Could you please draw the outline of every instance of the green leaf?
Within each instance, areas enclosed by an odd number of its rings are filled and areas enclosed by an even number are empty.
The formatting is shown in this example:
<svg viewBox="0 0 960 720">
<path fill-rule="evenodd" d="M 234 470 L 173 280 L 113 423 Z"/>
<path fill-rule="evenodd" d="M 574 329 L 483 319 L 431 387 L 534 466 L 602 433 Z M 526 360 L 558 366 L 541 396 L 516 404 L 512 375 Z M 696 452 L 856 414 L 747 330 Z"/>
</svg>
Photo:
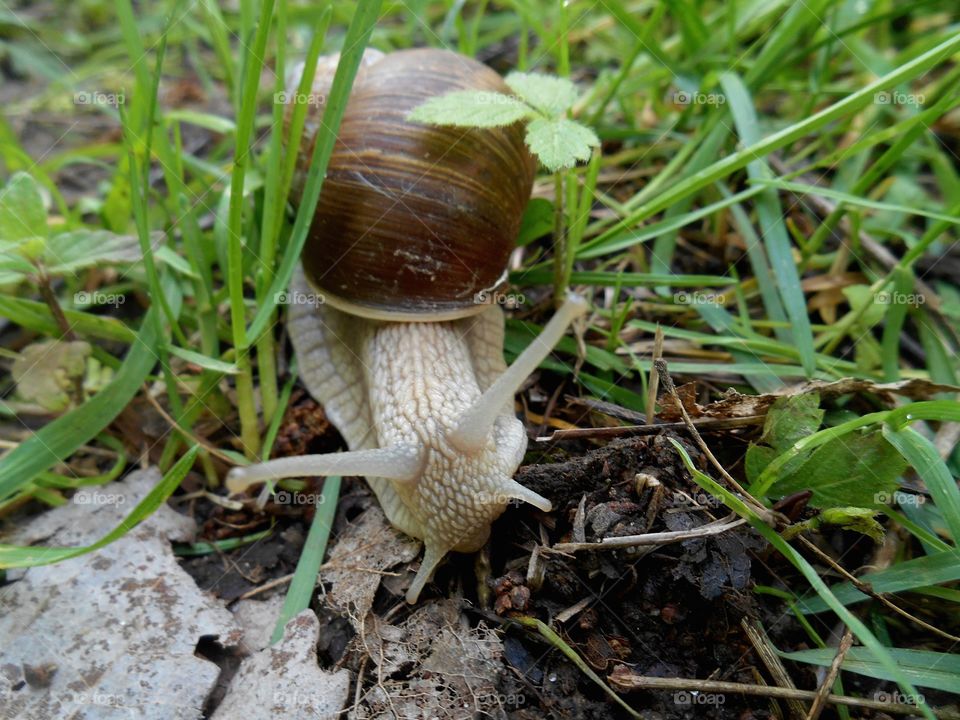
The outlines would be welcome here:
<svg viewBox="0 0 960 720">
<path fill-rule="evenodd" d="M 20 281 L 25 276 L 30 275 L 36 271 L 36 267 L 27 260 L 22 254 L 15 252 L 4 252 L 0 251 L 0 285 L 16 282 Z"/>
<path fill-rule="evenodd" d="M 814 491 L 809 503 L 816 507 L 873 507 L 892 494 L 897 485 L 897 479 L 907 465 L 879 430 L 871 430 L 833 439 L 812 451 L 806 459 L 780 477 L 769 490 L 771 496 L 783 496 L 809 489 Z"/>
<path fill-rule="evenodd" d="M 35 332 L 50 335 L 58 333 L 59 328 L 49 307 L 42 302 L 0 294 L 0 315 L 18 324 Z M 107 340 L 131 343 L 137 338 L 136 333 L 115 317 L 103 316 L 64 308 L 63 312 L 71 328 L 78 334 Z"/>
<path fill-rule="evenodd" d="M 775 401 L 765 421 L 762 441 L 779 451 L 785 450 L 799 440 L 817 431 L 822 423 L 825 412 L 819 408 L 820 398 L 818 393 L 805 393 Z"/>
<path fill-rule="evenodd" d="M 852 285 L 842 289 L 842 293 L 847 298 L 853 312 L 863 312 L 858 326 L 865 330 L 871 328 L 883 319 L 888 309 L 882 302 L 882 297 L 876 298 L 873 291 L 866 285 Z"/>
<path fill-rule="evenodd" d="M 578 161 L 587 161 L 591 155 L 592 148 L 599 146 L 600 141 L 592 130 L 576 122 L 563 118 L 552 120 L 537 118 L 529 123 L 526 133 L 526 143 L 544 166 L 550 173 L 575 166 Z"/>
<path fill-rule="evenodd" d="M 745 467 L 748 479 L 752 482 L 757 478 L 776 456 L 788 450 L 795 442 L 816 432 L 823 420 L 824 411 L 819 408 L 820 397 L 818 393 L 805 393 L 777 399 L 768 411 L 765 422 L 760 444 L 753 444 L 748 448 L 745 461 Z"/>
<path fill-rule="evenodd" d="M 960 655 L 929 651 L 898 648 L 887 648 L 886 652 L 894 659 L 903 675 L 918 686 L 937 689 L 952 693 L 960 693 Z M 881 663 L 876 660 L 874 654 L 866 647 L 852 647 L 847 653 L 840 669 L 874 678 L 891 681 L 897 681 Z M 828 668 L 836 657 L 836 648 L 825 648 L 787 653 L 779 652 L 781 657 Z"/>
<path fill-rule="evenodd" d="M 13 175 L 0 194 L 0 243 L 16 243 L 33 238 L 47 236 L 47 215 L 39 185 L 30 174 L 19 172 Z"/>
<path fill-rule="evenodd" d="M 411 121 L 439 125 L 449 125 L 461 127 L 496 127 L 509 125 L 532 114 L 531 108 L 515 98 L 495 92 L 471 90 L 453 92 L 432 98 L 415 108 L 408 114 L 407 119 Z"/>
<path fill-rule="evenodd" d="M 32 546 L 24 547 L 5 545 L 0 545 L 0 568 L 27 567 L 54 563 L 88 553 L 103 547 L 123 536 L 145 518 L 159 508 L 180 484 L 193 464 L 200 446 L 193 445 L 120 524 L 102 538 L 91 545 L 79 547 L 50 547 Z"/>
<path fill-rule="evenodd" d="M 106 230 L 92 230 L 83 229 L 55 235 L 48 240 L 44 255 L 44 263 L 51 274 L 64 274 L 100 264 L 133 263 L 142 259 L 138 238 L 132 235 L 119 235 Z"/>
<path fill-rule="evenodd" d="M 504 78 L 507 85 L 528 104 L 552 118 L 561 116 L 571 108 L 577 97 L 578 93 L 575 85 L 569 79 L 537 73 L 512 72 Z"/>
</svg>

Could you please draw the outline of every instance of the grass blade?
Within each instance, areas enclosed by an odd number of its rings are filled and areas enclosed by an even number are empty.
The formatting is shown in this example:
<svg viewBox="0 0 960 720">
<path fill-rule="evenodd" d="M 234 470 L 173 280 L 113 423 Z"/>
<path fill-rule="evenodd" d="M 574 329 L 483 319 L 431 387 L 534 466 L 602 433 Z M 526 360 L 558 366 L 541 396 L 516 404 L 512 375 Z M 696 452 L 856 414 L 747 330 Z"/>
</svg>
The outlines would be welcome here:
<svg viewBox="0 0 960 720">
<path fill-rule="evenodd" d="M 192 466 L 200 446 L 192 446 L 120 524 L 99 540 L 91 545 L 80 547 L 44 547 L 34 546 L 20 547 L 0 544 L 0 568 L 27 567 L 54 563 L 89 553 L 103 547 L 120 538 L 140 522 L 157 510 L 180 484 Z"/>
<path fill-rule="evenodd" d="M 313 520 L 282 608 L 271 641 L 275 643 L 282 639 L 286 623 L 309 606 L 326 550 L 337 505 L 341 481 L 340 477 L 334 476 L 324 479 L 322 491 L 323 501 L 317 505 Z"/>
<path fill-rule="evenodd" d="M 300 205 L 290 239 L 283 255 L 281 263 L 248 331 L 248 337 L 256 338 L 265 331 L 280 295 L 287 287 L 306 240 L 323 181 L 352 85 L 364 51 L 377 21 L 382 0 L 359 0 L 344 41 L 343 48 L 322 120 L 322 127 L 318 132 L 309 171 Z"/>
</svg>

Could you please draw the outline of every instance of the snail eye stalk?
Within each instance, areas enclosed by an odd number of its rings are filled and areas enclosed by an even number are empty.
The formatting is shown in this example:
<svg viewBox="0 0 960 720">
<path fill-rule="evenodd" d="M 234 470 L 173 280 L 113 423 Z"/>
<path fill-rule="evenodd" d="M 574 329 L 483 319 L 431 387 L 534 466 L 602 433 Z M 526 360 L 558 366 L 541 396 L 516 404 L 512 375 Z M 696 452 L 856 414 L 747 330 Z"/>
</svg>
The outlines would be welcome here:
<svg viewBox="0 0 960 720">
<path fill-rule="evenodd" d="M 549 354 L 573 321 L 586 312 L 588 306 L 584 298 L 569 292 L 566 300 L 546 325 L 540 335 L 517 357 L 513 363 L 481 396 L 473 406 L 463 413 L 449 436 L 450 442 L 463 452 L 477 452 L 485 446 L 497 417 L 503 407 L 511 402 L 526 379 Z"/>
</svg>

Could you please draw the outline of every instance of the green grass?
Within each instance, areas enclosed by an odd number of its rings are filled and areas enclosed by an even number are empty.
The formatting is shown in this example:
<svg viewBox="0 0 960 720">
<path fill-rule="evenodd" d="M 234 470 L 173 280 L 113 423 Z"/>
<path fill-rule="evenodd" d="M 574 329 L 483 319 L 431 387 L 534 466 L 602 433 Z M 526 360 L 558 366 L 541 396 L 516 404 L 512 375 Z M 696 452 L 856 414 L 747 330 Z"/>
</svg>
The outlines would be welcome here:
<svg viewBox="0 0 960 720">
<path fill-rule="evenodd" d="M 930 380 L 954 384 L 960 372 L 960 287 L 946 272 L 960 229 L 960 16 L 951 1 L 850 3 L 837 0 L 714 2 L 428 2 L 404 3 L 241 1 L 231 10 L 211 1 L 137 4 L 121 0 L 62 6 L 61 16 L 0 9 L 0 59 L 30 83 L 6 101 L 0 121 L 0 187 L 17 171 L 28 172 L 49 196 L 46 233 L 96 229 L 136 238 L 143 260 L 54 274 L 55 302 L 41 296 L 41 280 L 28 276 L 0 287 L 0 314 L 10 321 L 6 337 L 34 341 L 61 335 L 61 317 L 114 376 L 90 397 L 27 436 L 15 432 L 0 465 L 0 513 L 34 500 L 56 506 L 85 481 L 108 482 L 137 459 L 121 452 L 113 468 L 86 479 L 68 460 L 86 445 L 118 449 L 112 422 L 150 387 L 177 423 L 153 450 L 165 474 L 161 502 L 194 466 L 215 487 L 225 468 L 193 435 L 220 417 L 219 450 L 239 464 L 270 454 L 296 375 L 280 375 L 282 307 L 277 306 L 304 245 L 340 120 L 364 47 L 449 46 L 511 68 L 570 76 L 581 92 L 572 115 L 595 129 L 605 145 L 588 163 L 557 175 L 540 174 L 527 229 L 524 259 L 511 281 L 529 298 L 543 298 L 568 283 L 591 295 L 596 310 L 582 364 L 573 378 L 577 344 L 569 338 L 543 367 L 576 380 L 582 393 L 643 411 L 652 361 L 632 344 L 663 327 L 671 372 L 680 379 L 708 377 L 747 392 L 766 392 L 806 379 Z M 881 433 L 923 481 L 930 503 L 885 510 L 885 525 L 905 532 L 911 547 L 886 573 L 952 555 L 960 538 L 960 453 L 935 442 L 944 422 L 960 422 L 960 404 L 950 395 L 889 410 L 832 417 L 768 465 L 749 492 L 766 506 L 779 473 L 815 448 L 867 431 Z M 833 610 L 875 654 L 870 670 L 916 695 L 910 681 L 932 656 L 912 656 L 905 675 L 901 648 L 885 648 L 877 632 L 855 616 L 856 591 L 820 580 L 809 560 L 729 491 L 696 470 L 695 479 L 746 518 L 796 567 L 798 582 L 785 599 L 800 612 Z M 310 72 L 322 52 L 343 52 L 297 211 L 287 202 L 307 106 L 296 104 L 288 123 L 274 96 L 286 88 L 285 71 L 301 58 Z M 283 617 L 306 605 L 321 560 L 330 520 L 318 514 Z M 890 591 L 923 591 L 956 613 L 956 573 L 935 567 Z M 518 353 L 538 331 L 539 308 L 527 308 L 508 324 L 507 354 Z M 4 548 L 0 567 L 54 561 L 72 550 Z M 69 132 L 44 146 L 23 129 L 32 116 L 61 118 Z M 131 300 L 122 308 L 80 304 L 76 293 L 93 288 L 121 290 Z M 81 202 L 63 178 L 76 170 L 96 173 Z M 124 94 L 120 106 L 76 104 L 80 92 Z M 204 96 L 203 110 L 173 99 L 175 90 Z M 1 410 L 15 429 L 28 421 L 5 404 Z M 127 519 L 134 523 L 158 505 L 151 499 Z M 17 252 L 1 237 L 3 269 Z M 887 300 L 925 293 L 922 303 Z M 560 233 L 555 256 L 549 233 Z"/>
</svg>

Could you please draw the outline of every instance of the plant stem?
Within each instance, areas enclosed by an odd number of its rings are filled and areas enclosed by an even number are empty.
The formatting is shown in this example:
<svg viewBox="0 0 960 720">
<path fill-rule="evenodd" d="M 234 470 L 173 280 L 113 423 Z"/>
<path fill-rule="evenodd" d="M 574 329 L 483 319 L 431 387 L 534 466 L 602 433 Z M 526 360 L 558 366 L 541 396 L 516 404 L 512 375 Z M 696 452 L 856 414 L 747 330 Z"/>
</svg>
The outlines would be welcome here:
<svg viewBox="0 0 960 720">
<path fill-rule="evenodd" d="M 563 186 L 563 174 L 560 170 L 554 173 L 555 206 L 554 211 L 554 303 L 556 307 L 562 305 L 566 290 L 566 280 L 565 276 L 566 262 L 566 229 Z"/>
<path fill-rule="evenodd" d="M 50 278 L 42 268 L 39 268 L 36 277 L 36 282 L 41 296 L 48 306 L 59 328 L 62 339 L 70 341 L 75 340 L 76 338 L 58 300 L 50 282 Z"/>
</svg>

